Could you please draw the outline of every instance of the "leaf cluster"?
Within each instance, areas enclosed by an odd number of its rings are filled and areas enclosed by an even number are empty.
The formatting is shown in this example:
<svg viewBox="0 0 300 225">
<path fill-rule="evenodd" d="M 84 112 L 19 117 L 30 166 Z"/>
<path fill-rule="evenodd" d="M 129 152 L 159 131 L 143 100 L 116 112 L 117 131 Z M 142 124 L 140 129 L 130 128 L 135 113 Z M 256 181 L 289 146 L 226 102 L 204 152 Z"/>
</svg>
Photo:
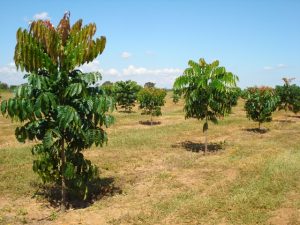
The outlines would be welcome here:
<svg viewBox="0 0 300 225">
<path fill-rule="evenodd" d="M 135 103 L 137 99 L 137 95 L 140 90 L 141 90 L 141 86 L 140 86 L 134 81 L 129 80 L 125 81 L 119 81 L 114 84 L 113 90 L 115 99 L 119 107 L 120 107 L 126 111 L 127 112 L 131 112 L 132 109 L 135 105 Z"/>
<path fill-rule="evenodd" d="M 244 96 L 246 100 L 245 104 L 245 108 L 247 115 L 248 118 L 254 121 L 261 123 L 266 122 L 270 122 L 272 119 L 272 113 L 276 110 L 278 103 L 280 99 L 279 98 L 276 94 L 275 90 L 269 87 L 251 87 L 246 90 Z"/>
<path fill-rule="evenodd" d="M 206 63 L 204 59 L 200 59 L 198 63 L 191 60 L 188 62 L 189 66 L 183 73 L 184 74 L 176 79 L 174 85 L 176 92 L 183 96 L 185 100 L 185 104 L 184 109 L 186 118 L 196 118 L 201 120 L 205 119 L 207 121 L 209 120 L 217 124 L 217 118 L 226 115 L 231 111 L 231 107 L 235 104 L 236 99 L 231 99 L 232 94 L 237 92 L 236 84 L 238 77 L 231 73 L 226 71 L 225 67 L 219 67 L 219 61 L 215 61 L 210 64 Z M 206 123 L 205 127 L 209 127 Z"/>
<path fill-rule="evenodd" d="M 154 116 L 158 116 L 162 115 L 161 111 L 161 107 L 164 106 L 165 102 L 165 98 L 167 94 L 167 92 L 165 90 L 156 88 L 144 88 L 139 92 L 137 97 L 140 105 L 139 104 L 139 108 L 143 110 L 142 113 L 143 114 Z"/>
<path fill-rule="evenodd" d="M 300 87 L 294 84 L 292 85 L 288 84 L 290 83 L 286 83 L 282 86 L 276 86 L 275 89 L 277 95 L 279 96 L 280 100 L 278 103 L 278 109 L 280 110 L 284 109 L 286 111 L 290 110 L 291 111 L 295 113 L 298 113 L 300 110 Z"/>
</svg>

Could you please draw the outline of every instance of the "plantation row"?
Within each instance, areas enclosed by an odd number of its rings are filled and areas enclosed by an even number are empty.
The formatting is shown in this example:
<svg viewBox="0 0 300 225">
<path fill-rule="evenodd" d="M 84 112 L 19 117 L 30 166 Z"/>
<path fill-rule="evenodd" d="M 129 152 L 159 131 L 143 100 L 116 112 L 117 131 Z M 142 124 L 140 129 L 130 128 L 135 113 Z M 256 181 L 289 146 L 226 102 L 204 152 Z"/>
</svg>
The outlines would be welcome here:
<svg viewBox="0 0 300 225">
<path fill-rule="evenodd" d="M 29 29 L 18 29 L 17 34 L 17 42 L 14 59 L 17 68 L 27 72 L 25 76 L 29 82 L 18 87 L 13 98 L 1 101 L 1 111 L 3 115 L 22 122 L 15 132 L 18 141 L 35 140 L 39 141 L 32 149 L 32 153 L 35 157 L 33 164 L 33 169 L 40 177 L 44 183 L 53 183 L 61 188 L 62 201 L 61 206 L 64 211 L 66 204 L 66 192 L 75 193 L 82 198 L 86 198 L 89 193 L 89 187 L 98 176 L 98 169 L 89 160 L 85 159 L 82 151 L 95 145 L 100 147 L 108 140 L 106 129 L 115 121 L 111 114 L 117 103 L 118 107 L 126 112 L 130 112 L 137 101 L 143 113 L 153 116 L 161 116 L 161 107 L 165 104 L 166 90 L 154 88 L 154 84 L 149 83 L 143 88 L 133 81 L 120 81 L 113 84 L 109 83 L 97 86 L 102 77 L 98 72 L 92 73 L 84 73 L 77 69 L 82 65 L 92 61 L 102 53 L 105 47 L 106 41 L 105 37 L 93 39 L 96 29 L 96 24 L 90 24 L 82 27 L 82 20 L 78 20 L 74 25 L 70 25 L 69 14 L 66 13 L 56 28 L 48 21 L 39 20 L 32 22 Z M 247 116 L 260 124 L 271 120 L 272 112 L 278 108 L 298 112 L 300 108 L 300 91 L 298 86 L 292 85 L 287 81 L 283 86 L 278 86 L 275 90 L 266 87 L 260 88 L 252 88 L 242 91 L 236 85 L 238 77 L 219 65 L 218 60 L 208 64 L 203 58 L 199 62 L 189 61 L 189 67 L 175 80 L 173 98 L 175 103 L 183 96 L 184 103 L 185 118 L 195 118 L 199 120 L 204 120 L 203 131 L 206 137 L 205 146 L 207 152 L 207 138 L 208 122 L 217 123 L 219 118 L 228 115 L 240 96 L 246 99 L 245 107 Z"/>
</svg>

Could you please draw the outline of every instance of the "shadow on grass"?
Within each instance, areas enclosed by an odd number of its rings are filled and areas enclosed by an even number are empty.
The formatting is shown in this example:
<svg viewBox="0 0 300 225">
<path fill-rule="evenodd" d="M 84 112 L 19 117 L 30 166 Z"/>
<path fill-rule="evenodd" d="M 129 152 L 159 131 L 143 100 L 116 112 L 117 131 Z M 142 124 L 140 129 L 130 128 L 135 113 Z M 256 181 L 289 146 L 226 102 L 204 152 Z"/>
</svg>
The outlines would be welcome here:
<svg viewBox="0 0 300 225">
<path fill-rule="evenodd" d="M 151 121 L 147 120 L 148 121 L 139 121 L 140 124 L 145 125 L 152 126 L 156 125 L 160 125 L 162 123 L 159 121 L 152 121 L 152 123 L 151 125 Z"/>
<path fill-rule="evenodd" d="M 89 184 L 89 191 L 86 199 L 82 199 L 79 195 L 74 193 L 74 191 L 67 190 L 67 197 L 66 195 L 67 200 L 66 205 L 68 209 L 72 208 L 75 209 L 79 209 L 88 207 L 94 203 L 95 201 L 100 200 L 104 197 L 117 195 L 122 193 L 122 190 L 114 185 L 114 178 L 109 177 L 107 178 L 98 178 Z M 39 188 L 33 197 L 40 196 L 46 198 L 49 202 L 52 207 L 56 208 L 60 207 L 61 203 L 61 191 L 60 186 L 56 185 L 38 185 Z"/>
<path fill-rule="evenodd" d="M 289 120 L 281 119 L 276 119 L 278 120 L 273 120 L 274 122 L 285 123 L 296 123 L 296 121 Z M 290 116 L 289 115 L 289 117 L 290 117 Z"/>
<path fill-rule="evenodd" d="M 185 141 L 174 145 L 172 145 L 172 148 L 183 148 L 187 150 L 187 151 L 196 152 L 204 152 L 205 148 L 205 144 L 203 143 L 198 143 L 190 141 Z M 219 143 L 210 143 L 207 145 L 208 151 L 209 152 L 217 152 L 221 150 L 225 150 L 225 142 L 221 142 Z"/>
<path fill-rule="evenodd" d="M 130 114 L 135 114 L 138 112 L 134 111 L 122 110 L 118 110 L 119 113 Z"/>
<path fill-rule="evenodd" d="M 269 129 L 265 128 L 246 128 L 248 129 L 243 129 L 244 131 L 256 133 L 263 134 L 269 132 Z"/>
<path fill-rule="evenodd" d="M 288 117 L 296 118 L 300 119 L 300 115 L 288 115 Z"/>
</svg>

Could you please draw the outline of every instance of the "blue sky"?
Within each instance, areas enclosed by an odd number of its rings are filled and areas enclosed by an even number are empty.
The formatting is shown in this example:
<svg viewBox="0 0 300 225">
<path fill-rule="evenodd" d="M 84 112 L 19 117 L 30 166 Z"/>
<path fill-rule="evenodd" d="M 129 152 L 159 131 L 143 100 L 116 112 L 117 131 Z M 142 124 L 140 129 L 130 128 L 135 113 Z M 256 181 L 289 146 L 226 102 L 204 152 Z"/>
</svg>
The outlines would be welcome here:
<svg viewBox="0 0 300 225">
<path fill-rule="evenodd" d="M 81 68 L 85 71 L 98 70 L 103 74 L 103 81 L 108 80 L 112 81 L 132 79 L 143 85 L 147 81 L 155 82 L 159 87 L 171 87 L 174 80 L 186 67 L 189 59 L 197 60 L 203 57 L 208 62 L 217 59 L 230 71 L 239 76 L 240 80 L 239 85 L 243 87 L 258 85 L 267 85 L 272 86 L 282 83 L 281 77 L 296 77 L 295 83 L 300 85 L 300 1 L 294 0 L 213 0 L 207 1 L 197 0 L 153 0 L 149 1 L 135 0 L 105 0 L 101 1 L 91 0 L 87 1 L 79 0 L 53 0 L 49 1 L 27 0 L 1 1 L 0 23 L 2 30 L 0 37 L 0 81 L 12 84 L 19 84 L 23 82 L 21 73 L 15 70 L 13 60 L 14 48 L 16 43 L 15 32 L 20 27 L 27 28 L 29 21 L 37 18 L 50 19 L 56 26 L 66 10 L 71 11 L 71 24 L 82 17 L 84 24 L 92 22 L 97 23 L 97 36 L 104 35 L 107 39 L 105 52 L 92 63 Z"/>
</svg>

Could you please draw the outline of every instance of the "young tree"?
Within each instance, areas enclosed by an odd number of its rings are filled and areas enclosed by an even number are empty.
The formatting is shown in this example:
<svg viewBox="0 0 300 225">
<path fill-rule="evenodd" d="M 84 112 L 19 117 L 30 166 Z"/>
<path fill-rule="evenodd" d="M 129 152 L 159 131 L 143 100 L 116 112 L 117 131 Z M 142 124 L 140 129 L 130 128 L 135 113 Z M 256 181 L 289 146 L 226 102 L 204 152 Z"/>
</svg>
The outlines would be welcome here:
<svg viewBox="0 0 300 225">
<path fill-rule="evenodd" d="M 101 86 L 101 89 L 105 91 L 105 93 L 109 96 L 114 97 L 114 89 L 113 91 L 114 84 L 112 82 L 108 81 L 104 82 Z"/>
<path fill-rule="evenodd" d="M 41 178 L 45 182 L 53 182 L 61 186 L 61 192 L 62 196 L 61 209 L 65 210 L 67 189 L 75 191 L 85 198 L 88 191 L 88 184 L 97 174 L 97 167 L 93 165 L 90 160 L 84 159 L 83 150 L 89 148 L 93 145 L 102 146 L 107 140 L 107 135 L 104 129 L 113 122 L 113 117 L 107 114 L 112 108 L 112 101 L 95 85 L 101 78 L 100 73 L 83 73 L 75 68 L 85 63 L 93 61 L 104 50 L 106 41 L 105 37 L 93 39 L 97 26 L 93 23 L 82 27 L 82 20 L 78 20 L 72 27 L 69 23 L 69 13 L 66 13 L 56 28 L 48 21 L 38 20 L 31 23 L 29 30 L 20 28 L 17 32 L 17 43 L 14 58 L 17 68 L 27 72 L 28 83 L 19 86 L 14 97 L 1 103 L 1 109 L 2 113 L 14 119 L 17 119 L 23 123 L 15 130 L 16 138 L 22 143 L 27 139 L 40 141 L 31 149 L 36 158 L 33 163 L 33 169 Z"/>
<path fill-rule="evenodd" d="M 188 61 L 189 67 L 184 71 L 183 75 L 177 78 L 174 84 L 174 88 L 181 94 L 182 94 L 185 100 L 185 104 L 184 109 L 186 118 L 196 118 L 199 120 L 204 120 L 203 131 L 205 134 L 205 146 L 204 155 L 207 151 L 207 139 L 208 121 L 212 121 L 214 123 L 218 122 L 217 118 L 220 116 L 224 116 L 230 112 L 232 105 L 226 99 L 226 97 L 235 91 L 236 84 L 238 77 L 229 72 L 227 72 L 225 68 L 219 66 L 219 61 L 215 61 L 210 64 L 206 63 L 204 59 L 200 59 L 198 64 L 192 60 Z"/>
<path fill-rule="evenodd" d="M 280 110 L 284 109 L 286 113 L 289 110 L 294 112 L 295 113 L 299 112 L 300 110 L 300 87 L 296 85 L 295 84 L 291 85 L 291 81 L 295 78 L 289 78 L 291 79 L 285 78 L 283 78 L 284 84 L 283 86 L 276 86 L 275 89 L 277 95 L 279 96 L 280 100 L 278 103 L 278 109 Z"/>
<path fill-rule="evenodd" d="M 138 100 L 140 104 L 139 108 L 143 110 L 142 114 L 150 115 L 151 126 L 153 123 L 153 116 L 158 116 L 162 115 L 161 111 L 161 107 L 164 106 L 165 102 L 165 98 L 167 94 L 166 90 L 154 88 L 143 88 L 138 94 Z"/>
<path fill-rule="evenodd" d="M 4 90 L 8 90 L 9 88 L 8 84 L 4 83 L 0 81 L 0 89 Z"/>
<path fill-rule="evenodd" d="M 180 99 L 180 95 L 177 90 L 174 89 L 173 92 L 172 99 L 173 103 L 177 104 L 178 103 Z"/>
<path fill-rule="evenodd" d="M 123 109 L 126 111 L 124 112 L 131 112 L 133 106 L 134 108 L 135 104 L 135 103 L 137 99 L 137 94 L 141 89 L 141 87 L 134 81 L 129 80 L 127 81 L 119 81 L 114 84 L 114 93 L 117 104 Z"/>
<path fill-rule="evenodd" d="M 276 109 L 279 101 L 279 97 L 276 95 L 275 90 L 269 87 L 251 87 L 253 88 L 248 88 L 245 93 L 245 97 L 246 101 L 245 104 L 245 108 L 247 115 L 248 118 L 253 120 L 254 121 L 258 122 L 259 128 L 260 130 L 261 128 L 261 123 L 268 122 L 272 121 L 272 114 Z"/>
</svg>

